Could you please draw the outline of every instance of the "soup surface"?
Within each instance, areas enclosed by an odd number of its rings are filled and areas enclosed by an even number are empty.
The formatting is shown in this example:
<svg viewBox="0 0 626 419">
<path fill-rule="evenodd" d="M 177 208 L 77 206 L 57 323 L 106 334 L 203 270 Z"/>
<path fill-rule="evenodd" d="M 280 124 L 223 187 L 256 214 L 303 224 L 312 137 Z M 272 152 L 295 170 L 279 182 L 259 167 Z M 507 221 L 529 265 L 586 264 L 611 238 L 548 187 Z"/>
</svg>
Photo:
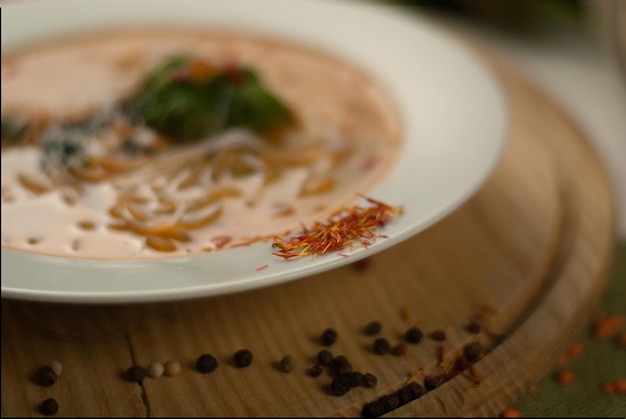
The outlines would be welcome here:
<svg viewBox="0 0 626 419">
<path fill-rule="evenodd" d="M 310 48 L 251 35 L 176 29 L 169 30 L 111 31 L 15 50 L 2 56 L 2 247 L 65 257 L 114 259 L 156 258 L 195 254 L 240 246 L 293 232 L 312 222 L 322 220 L 341 207 L 354 204 L 384 177 L 397 157 L 402 144 L 402 122 L 396 106 L 382 84 L 365 71 L 341 59 Z M 128 119 L 120 118 L 119 104 L 138 90 L 150 72 L 173 55 L 193 56 L 200 68 L 246 66 L 254 70 L 264 85 L 295 115 L 295 123 L 266 135 L 233 125 L 192 142 L 175 143 L 149 126 L 130 125 Z M 5 128 L 13 130 L 11 142 L 5 134 Z"/>
</svg>

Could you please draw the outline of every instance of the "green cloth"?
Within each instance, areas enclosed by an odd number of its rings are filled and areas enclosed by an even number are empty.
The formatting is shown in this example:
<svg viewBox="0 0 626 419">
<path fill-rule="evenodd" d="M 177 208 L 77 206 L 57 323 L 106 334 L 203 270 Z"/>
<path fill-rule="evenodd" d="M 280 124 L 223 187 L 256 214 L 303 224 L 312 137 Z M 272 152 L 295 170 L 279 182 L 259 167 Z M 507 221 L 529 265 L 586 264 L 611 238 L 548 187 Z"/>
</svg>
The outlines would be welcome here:
<svg viewBox="0 0 626 419">
<path fill-rule="evenodd" d="M 567 384 L 558 384 L 552 376 L 560 367 L 556 367 L 541 380 L 535 393 L 523 396 L 513 407 L 519 410 L 522 417 L 626 417 L 626 394 L 606 394 L 599 389 L 602 382 L 626 378 L 626 348 L 618 346 L 616 339 L 600 340 L 594 338 L 591 333 L 591 321 L 578 340 L 584 347 L 582 355 L 569 361 L 565 367 L 574 373 L 575 377 L 573 381 Z M 614 265 L 603 298 L 594 312 L 615 315 L 626 316 L 626 241 L 622 241 L 618 246 L 615 256 Z"/>
</svg>

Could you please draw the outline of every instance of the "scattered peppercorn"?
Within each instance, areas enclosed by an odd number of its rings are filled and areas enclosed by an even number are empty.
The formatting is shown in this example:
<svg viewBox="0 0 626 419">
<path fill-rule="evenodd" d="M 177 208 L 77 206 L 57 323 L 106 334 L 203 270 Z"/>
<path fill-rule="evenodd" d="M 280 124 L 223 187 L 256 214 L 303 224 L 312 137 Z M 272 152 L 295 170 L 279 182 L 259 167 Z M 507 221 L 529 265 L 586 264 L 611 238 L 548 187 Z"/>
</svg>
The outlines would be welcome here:
<svg viewBox="0 0 626 419">
<path fill-rule="evenodd" d="M 314 365 L 310 367 L 307 371 L 307 374 L 312 377 L 318 377 L 322 373 L 324 368 L 322 365 L 318 364 L 314 364 Z"/>
<path fill-rule="evenodd" d="M 165 363 L 164 368 L 164 374 L 167 376 L 174 376 L 180 373 L 180 372 L 182 368 L 180 362 L 174 360 L 170 360 Z"/>
<path fill-rule="evenodd" d="M 424 394 L 422 386 L 415 382 L 411 382 L 394 392 L 383 396 L 378 399 L 364 405 L 362 412 L 362 417 L 379 417 L 418 398 Z"/>
<path fill-rule="evenodd" d="M 398 396 L 396 392 L 393 393 L 389 394 L 388 394 L 381 397 L 380 400 L 384 407 L 386 412 L 390 412 L 390 411 L 394 410 L 400 406 L 400 401 Z"/>
<path fill-rule="evenodd" d="M 401 343 L 398 343 L 392 347 L 391 347 L 390 351 L 393 355 L 400 356 L 405 354 L 406 352 L 406 346 L 405 344 L 400 342 Z"/>
<path fill-rule="evenodd" d="M 157 378 L 162 376 L 164 372 L 164 365 L 161 363 L 156 361 L 151 363 L 148 367 L 148 375 L 153 378 Z"/>
<path fill-rule="evenodd" d="M 280 366 L 281 370 L 284 372 L 289 373 L 293 371 L 296 365 L 296 361 L 294 357 L 291 355 L 286 355 L 281 359 Z"/>
<path fill-rule="evenodd" d="M 444 330 L 442 329 L 437 329 L 432 332 L 431 332 L 430 336 L 433 340 L 440 341 L 444 341 L 446 338 L 446 334 Z"/>
<path fill-rule="evenodd" d="M 372 388 L 376 386 L 377 384 L 377 378 L 374 374 L 370 373 L 365 373 L 363 376 L 362 382 L 362 386 L 365 387 Z"/>
<path fill-rule="evenodd" d="M 378 321 L 372 321 L 365 326 L 364 331 L 363 331 L 365 335 L 372 336 L 377 334 L 381 331 L 382 327 L 382 324 Z"/>
<path fill-rule="evenodd" d="M 329 366 L 333 359 L 333 353 L 326 349 L 323 349 L 317 353 L 317 361 L 323 366 Z"/>
<path fill-rule="evenodd" d="M 363 383 L 364 374 L 360 372 L 356 371 L 353 371 L 346 374 L 349 380 L 351 387 L 357 387 L 362 385 Z"/>
<path fill-rule="evenodd" d="M 349 360 L 343 355 L 338 355 L 333 358 L 328 367 L 333 375 L 339 375 L 347 373 L 353 371 L 353 367 Z"/>
<path fill-rule="evenodd" d="M 57 374 L 51 366 L 47 365 L 39 368 L 35 375 L 35 381 L 40 385 L 45 387 L 49 387 L 56 383 L 57 379 Z"/>
<path fill-rule="evenodd" d="M 405 339 L 410 343 L 419 343 L 421 340 L 423 336 L 423 332 L 417 327 L 413 326 L 408 329 L 405 333 Z"/>
<path fill-rule="evenodd" d="M 63 366 L 61 362 L 57 360 L 53 360 L 48 364 L 56 374 L 58 376 L 60 376 L 61 375 L 63 370 Z"/>
<path fill-rule="evenodd" d="M 338 335 L 336 330 L 332 328 L 328 328 L 326 329 L 325 329 L 320 338 L 322 345 L 326 346 L 330 346 L 336 342 L 337 338 Z"/>
<path fill-rule="evenodd" d="M 463 354 L 466 360 L 471 363 L 477 361 L 483 354 L 484 350 L 482 346 L 477 342 L 467 343 L 463 348 Z"/>
<path fill-rule="evenodd" d="M 235 366 L 239 368 L 247 367 L 252 364 L 253 358 L 253 354 L 247 349 L 240 349 L 234 353 L 234 358 L 233 356 Z"/>
<path fill-rule="evenodd" d="M 426 375 L 423 380 L 424 386 L 428 391 L 432 390 L 436 388 L 440 381 L 440 377 L 435 375 Z"/>
<path fill-rule="evenodd" d="M 374 339 L 373 349 L 375 353 L 381 355 L 385 354 L 389 351 L 390 347 L 390 345 L 389 341 L 385 338 L 380 338 Z"/>
<path fill-rule="evenodd" d="M 40 412 L 44 415 L 53 415 L 57 413 L 58 413 L 59 407 L 57 400 L 53 398 L 48 398 L 43 401 L 40 406 Z"/>
<path fill-rule="evenodd" d="M 467 333 L 468 332 L 472 334 L 477 334 L 481 331 L 482 327 L 480 323 L 476 321 L 470 321 L 466 326 Z"/>
<path fill-rule="evenodd" d="M 196 362 L 196 367 L 198 371 L 204 374 L 210 373 L 215 370 L 218 366 L 218 362 L 216 358 L 212 355 L 208 353 L 204 353 L 198 358 Z"/>
<path fill-rule="evenodd" d="M 340 374 L 333 378 L 330 386 L 330 390 L 333 395 L 337 396 L 341 396 L 346 394 L 351 388 L 351 380 L 348 374 Z"/>
<path fill-rule="evenodd" d="M 148 375 L 147 370 L 143 367 L 139 365 L 133 365 L 133 366 L 129 368 L 126 372 L 126 377 L 128 381 L 135 382 L 140 382 Z"/>
<path fill-rule="evenodd" d="M 412 382 L 399 389 L 396 393 L 398 395 L 399 401 L 401 406 L 406 404 L 420 397 L 424 394 L 424 390 L 422 386 L 416 382 Z"/>
<path fill-rule="evenodd" d="M 384 405 L 378 399 L 373 401 L 365 404 L 362 410 L 362 416 L 365 418 L 375 418 L 381 416 L 386 413 Z"/>
</svg>

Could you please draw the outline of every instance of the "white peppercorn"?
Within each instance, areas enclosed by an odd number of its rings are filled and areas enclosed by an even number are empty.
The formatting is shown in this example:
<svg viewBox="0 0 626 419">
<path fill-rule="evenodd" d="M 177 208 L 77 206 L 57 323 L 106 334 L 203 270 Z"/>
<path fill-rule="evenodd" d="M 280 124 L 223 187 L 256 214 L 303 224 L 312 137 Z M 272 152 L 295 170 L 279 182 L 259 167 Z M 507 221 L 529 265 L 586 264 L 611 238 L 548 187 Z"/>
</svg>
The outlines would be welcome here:
<svg viewBox="0 0 626 419">
<path fill-rule="evenodd" d="M 157 378 L 162 376 L 164 372 L 164 366 L 162 363 L 158 362 L 155 361 L 150 364 L 148 368 L 148 375 L 153 378 Z"/>
<path fill-rule="evenodd" d="M 167 376 L 174 376 L 180 373 L 181 369 L 181 365 L 180 362 L 174 360 L 170 360 L 165 363 L 164 368 L 164 374 Z"/>
<path fill-rule="evenodd" d="M 61 362 L 57 360 L 53 360 L 48 364 L 56 374 L 58 376 L 60 376 L 61 375 L 63 370 L 63 366 Z"/>
</svg>

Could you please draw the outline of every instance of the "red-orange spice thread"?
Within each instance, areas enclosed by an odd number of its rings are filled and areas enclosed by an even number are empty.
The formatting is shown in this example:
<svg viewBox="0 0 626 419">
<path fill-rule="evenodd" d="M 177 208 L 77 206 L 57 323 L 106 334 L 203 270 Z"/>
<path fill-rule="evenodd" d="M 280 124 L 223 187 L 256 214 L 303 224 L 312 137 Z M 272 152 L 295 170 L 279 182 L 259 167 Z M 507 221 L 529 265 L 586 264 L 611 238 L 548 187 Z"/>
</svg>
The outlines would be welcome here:
<svg viewBox="0 0 626 419">
<path fill-rule="evenodd" d="M 300 234 L 284 240 L 280 237 L 276 237 L 272 246 L 279 249 L 274 255 L 287 259 L 313 255 L 321 255 L 347 248 L 353 249 L 359 244 L 366 248 L 374 239 L 387 236 L 374 233 L 376 229 L 385 225 L 395 217 L 403 212 L 403 207 L 394 207 L 372 198 L 364 197 L 371 206 L 365 207 L 356 206 L 339 210 L 333 213 L 326 222 L 317 222 L 309 228 L 305 227 Z"/>
</svg>

